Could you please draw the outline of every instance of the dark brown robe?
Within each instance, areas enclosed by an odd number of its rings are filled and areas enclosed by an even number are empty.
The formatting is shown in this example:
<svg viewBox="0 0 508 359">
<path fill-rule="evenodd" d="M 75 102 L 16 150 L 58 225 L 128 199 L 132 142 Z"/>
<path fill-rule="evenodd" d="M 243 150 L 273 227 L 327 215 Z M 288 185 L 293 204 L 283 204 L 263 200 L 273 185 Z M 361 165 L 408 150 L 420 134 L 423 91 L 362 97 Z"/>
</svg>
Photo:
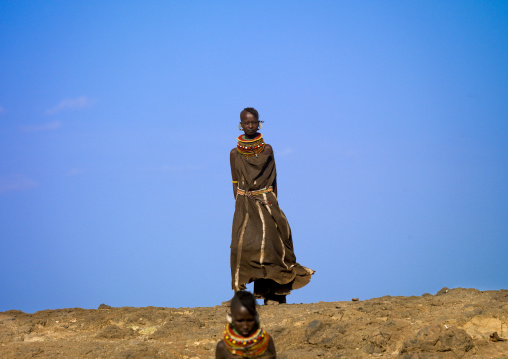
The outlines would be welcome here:
<svg viewBox="0 0 508 359">
<path fill-rule="evenodd" d="M 236 291 L 245 289 L 246 284 L 255 281 L 255 291 L 258 296 L 264 296 L 256 289 L 256 284 L 263 282 L 272 283 L 270 291 L 278 295 L 286 295 L 293 289 L 298 289 L 308 284 L 314 271 L 298 264 L 294 253 L 291 230 L 286 217 L 279 207 L 277 198 L 274 192 L 253 196 L 259 200 L 242 195 L 236 195 L 235 208 L 232 230 L 231 259 L 232 288 Z M 238 187 L 243 190 L 252 191 L 267 188 L 274 185 L 276 180 L 276 168 L 273 154 L 248 157 L 236 152 L 234 162 L 237 174 Z M 273 281 L 257 281 L 261 279 L 268 279 Z M 271 202 L 267 204 L 261 202 Z"/>
</svg>

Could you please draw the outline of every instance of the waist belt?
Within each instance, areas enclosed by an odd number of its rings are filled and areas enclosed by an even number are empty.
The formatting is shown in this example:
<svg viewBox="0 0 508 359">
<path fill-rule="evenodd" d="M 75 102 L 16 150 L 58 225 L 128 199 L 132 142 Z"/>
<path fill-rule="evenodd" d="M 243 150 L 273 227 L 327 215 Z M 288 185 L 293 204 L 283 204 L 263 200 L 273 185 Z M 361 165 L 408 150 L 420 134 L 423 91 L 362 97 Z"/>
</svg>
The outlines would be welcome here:
<svg viewBox="0 0 508 359">
<path fill-rule="evenodd" d="M 238 194 L 247 196 L 252 195 L 258 195 L 271 192 L 273 191 L 273 187 L 271 186 L 267 187 L 269 188 L 264 188 L 259 190 L 249 191 L 243 190 L 239 188 L 237 188 L 237 192 Z"/>
<path fill-rule="evenodd" d="M 270 186 L 269 187 L 258 190 L 251 191 L 243 190 L 239 188 L 237 188 L 237 194 L 240 195 L 245 196 L 252 199 L 253 200 L 261 203 L 267 205 L 271 205 L 272 203 L 268 201 L 264 201 L 255 196 L 271 192 L 273 192 L 273 188 L 274 187 Z"/>
</svg>

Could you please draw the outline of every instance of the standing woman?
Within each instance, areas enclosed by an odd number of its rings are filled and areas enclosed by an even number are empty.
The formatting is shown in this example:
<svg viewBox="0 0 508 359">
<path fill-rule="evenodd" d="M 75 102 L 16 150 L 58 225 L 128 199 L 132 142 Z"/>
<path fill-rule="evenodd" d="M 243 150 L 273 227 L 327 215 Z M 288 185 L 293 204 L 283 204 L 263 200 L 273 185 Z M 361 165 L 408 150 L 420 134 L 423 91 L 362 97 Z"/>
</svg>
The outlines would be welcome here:
<svg viewBox="0 0 508 359">
<path fill-rule="evenodd" d="M 277 197 L 276 169 L 272 146 L 264 143 L 263 136 L 258 131 L 262 126 L 257 110 L 253 108 L 245 108 L 240 114 L 239 129 L 245 133 L 238 137 L 237 147 L 231 150 L 230 158 L 235 206 L 232 231 L 231 254 L 232 287 L 235 292 L 245 289 L 247 283 L 254 281 L 254 294 L 259 298 L 264 298 L 265 304 L 285 303 L 287 295 L 294 289 L 300 288 L 308 284 L 314 271 L 297 263 L 293 248 L 291 231 L 287 219 L 278 204 Z"/>
</svg>

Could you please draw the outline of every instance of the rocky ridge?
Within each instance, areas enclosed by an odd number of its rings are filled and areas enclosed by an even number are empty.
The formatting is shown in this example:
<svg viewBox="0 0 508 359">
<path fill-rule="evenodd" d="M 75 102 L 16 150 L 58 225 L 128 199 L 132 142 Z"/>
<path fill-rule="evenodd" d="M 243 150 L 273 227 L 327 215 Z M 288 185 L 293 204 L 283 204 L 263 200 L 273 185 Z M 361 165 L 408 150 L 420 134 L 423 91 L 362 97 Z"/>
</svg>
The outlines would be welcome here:
<svg viewBox="0 0 508 359">
<path fill-rule="evenodd" d="M 408 297 L 396 297 L 388 296 L 362 301 L 321 302 L 312 304 L 296 304 L 258 307 L 262 323 L 274 338 L 279 359 L 355 358 L 508 358 L 508 314 L 508 290 L 490 291 L 457 288 L 453 289 L 444 288 L 436 294 Z M 207 308 L 171 308 L 153 307 L 139 308 L 127 307 L 117 308 L 101 305 L 97 310 L 87 310 L 78 308 L 40 311 L 33 314 L 12 310 L 0 313 L 0 357 L 4 359 L 17 358 L 142 358 L 146 359 L 173 358 L 183 359 L 214 358 L 215 346 L 222 336 L 227 308 L 218 306 Z"/>
</svg>

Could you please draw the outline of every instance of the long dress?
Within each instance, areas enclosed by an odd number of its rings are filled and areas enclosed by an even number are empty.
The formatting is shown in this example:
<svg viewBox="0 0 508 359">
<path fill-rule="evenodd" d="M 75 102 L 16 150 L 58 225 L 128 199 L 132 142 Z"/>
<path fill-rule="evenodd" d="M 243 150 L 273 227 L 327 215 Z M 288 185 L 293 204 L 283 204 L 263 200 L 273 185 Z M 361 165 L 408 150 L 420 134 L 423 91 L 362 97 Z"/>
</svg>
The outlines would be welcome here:
<svg viewBox="0 0 508 359">
<path fill-rule="evenodd" d="M 268 291 L 278 295 L 284 295 L 289 294 L 291 290 L 300 288 L 308 284 L 314 271 L 297 263 L 293 248 L 291 230 L 286 217 L 279 207 L 276 195 L 273 191 L 267 193 L 252 195 L 236 195 L 235 210 L 232 229 L 231 260 L 232 288 L 236 291 L 246 289 L 246 284 L 255 281 L 254 293 L 262 297 Z M 274 185 L 276 181 L 276 168 L 273 154 L 248 157 L 236 152 L 234 160 L 237 176 L 239 189 L 247 191 L 261 190 Z M 271 283 L 270 288 L 264 288 L 256 283 Z"/>
</svg>

